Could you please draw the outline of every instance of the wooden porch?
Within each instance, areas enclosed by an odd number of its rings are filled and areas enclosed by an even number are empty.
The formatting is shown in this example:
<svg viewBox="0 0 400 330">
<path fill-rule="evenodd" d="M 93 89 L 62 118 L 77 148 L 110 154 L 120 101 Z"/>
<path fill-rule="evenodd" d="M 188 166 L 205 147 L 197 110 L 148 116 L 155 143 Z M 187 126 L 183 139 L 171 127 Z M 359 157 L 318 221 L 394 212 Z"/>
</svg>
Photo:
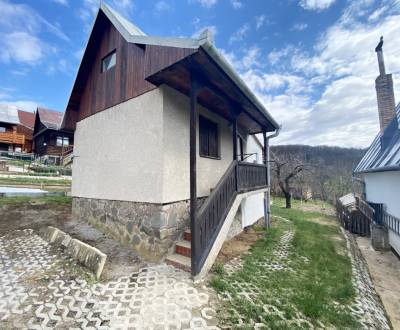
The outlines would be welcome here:
<svg viewBox="0 0 400 330">
<path fill-rule="evenodd" d="M 185 250 L 186 256 L 191 257 L 190 266 L 193 277 L 198 275 L 201 271 L 237 196 L 241 194 L 267 188 L 269 183 L 268 165 L 265 158 L 262 164 L 256 164 L 239 161 L 243 157 L 238 150 L 238 130 L 247 135 L 263 133 L 264 137 L 264 147 L 263 154 L 267 156 L 266 143 L 266 133 L 274 131 L 278 128 L 269 115 L 239 78 L 230 76 L 222 69 L 220 64 L 201 48 L 198 52 L 166 68 L 148 75 L 147 80 L 156 85 L 165 84 L 187 95 L 190 100 L 190 226 L 191 235 L 190 248 L 185 243 L 179 248 Z M 197 190 L 197 151 L 198 104 L 203 106 L 229 122 L 232 130 L 232 152 L 233 158 L 231 164 L 200 208 L 197 204 L 198 197 Z"/>
<path fill-rule="evenodd" d="M 25 142 L 25 135 L 21 134 L 19 134 L 15 131 L 11 131 L 13 132 L 0 132 L 0 143 L 12 144 L 23 145 Z"/>
</svg>

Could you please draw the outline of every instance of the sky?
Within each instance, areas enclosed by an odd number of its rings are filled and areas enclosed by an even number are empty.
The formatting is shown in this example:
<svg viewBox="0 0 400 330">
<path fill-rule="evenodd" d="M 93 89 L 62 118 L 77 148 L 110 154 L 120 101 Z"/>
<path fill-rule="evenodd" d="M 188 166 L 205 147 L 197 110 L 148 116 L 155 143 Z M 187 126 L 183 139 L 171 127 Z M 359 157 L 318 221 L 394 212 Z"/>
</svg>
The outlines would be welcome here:
<svg viewBox="0 0 400 330">
<path fill-rule="evenodd" d="M 345 147 L 368 147 L 379 130 L 379 126 L 374 81 L 378 73 L 378 66 L 374 50 L 380 36 L 384 36 L 384 53 L 387 72 L 393 73 L 396 101 L 400 101 L 400 0 L 166 0 L 107 0 L 106 3 L 129 19 L 148 35 L 184 37 L 195 37 L 206 28 L 213 32 L 215 45 L 233 66 L 282 127 L 281 135 L 274 140 L 274 144 L 292 144 L 333 145 Z M 65 109 L 91 27 L 99 5 L 99 0 L 46 0 L 20 1 L 0 0 L 0 103 L 14 104 L 22 109 L 33 111 L 37 105 L 61 111 Z"/>
</svg>

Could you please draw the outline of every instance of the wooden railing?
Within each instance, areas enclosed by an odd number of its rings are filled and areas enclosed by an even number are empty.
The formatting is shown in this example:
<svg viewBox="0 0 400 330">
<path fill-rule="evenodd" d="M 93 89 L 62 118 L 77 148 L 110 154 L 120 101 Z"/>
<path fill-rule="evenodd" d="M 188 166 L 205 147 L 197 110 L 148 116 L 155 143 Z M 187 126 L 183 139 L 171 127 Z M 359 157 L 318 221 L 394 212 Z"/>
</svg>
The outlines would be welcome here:
<svg viewBox="0 0 400 330">
<path fill-rule="evenodd" d="M 260 164 L 251 163 L 239 162 L 237 166 L 237 170 L 238 188 L 239 191 L 243 192 L 249 189 L 254 190 L 259 187 L 261 188 L 267 186 L 267 172 L 266 165 Z"/>
<path fill-rule="evenodd" d="M 397 234 L 400 235 L 400 219 L 390 214 L 385 211 L 383 211 L 382 214 L 382 221 L 385 226 L 393 231 Z"/>
<path fill-rule="evenodd" d="M 374 220 L 374 216 L 375 210 L 364 200 L 359 197 L 356 197 L 357 207 L 368 219 L 372 221 Z"/>
<path fill-rule="evenodd" d="M 0 142 L 5 143 L 15 144 L 19 144 L 23 145 L 25 142 L 25 135 L 16 133 L 15 131 L 11 132 L 0 132 Z"/>
<path fill-rule="evenodd" d="M 233 161 L 210 195 L 205 201 L 197 213 L 195 224 L 195 228 L 192 228 L 192 235 L 193 245 L 192 254 L 194 268 L 191 273 L 196 276 L 200 271 L 213 245 L 237 195 L 244 192 L 264 188 L 267 186 L 267 166 L 243 162 Z"/>
</svg>

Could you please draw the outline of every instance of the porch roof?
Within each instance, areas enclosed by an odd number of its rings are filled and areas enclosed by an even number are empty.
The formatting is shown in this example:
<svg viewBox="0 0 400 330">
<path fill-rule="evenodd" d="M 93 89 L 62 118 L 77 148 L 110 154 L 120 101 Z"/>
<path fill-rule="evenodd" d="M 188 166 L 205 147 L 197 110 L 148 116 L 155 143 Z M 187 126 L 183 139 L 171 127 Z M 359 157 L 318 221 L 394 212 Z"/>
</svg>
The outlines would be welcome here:
<svg viewBox="0 0 400 330">
<path fill-rule="evenodd" d="M 202 86 L 198 96 L 198 102 L 202 105 L 210 110 L 215 112 L 231 122 L 235 113 L 238 113 L 237 122 L 240 128 L 250 134 L 260 133 L 264 131 L 269 132 L 276 130 L 279 126 L 260 102 L 230 65 L 219 53 L 213 45 L 207 40 L 205 43 L 201 44 L 196 52 L 173 64 L 156 72 L 149 74 L 146 79 L 156 85 L 165 84 L 187 95 L 190 95 L 191 81 L 191 75 L 193 75 L 198 79 Z"/>
</svg>

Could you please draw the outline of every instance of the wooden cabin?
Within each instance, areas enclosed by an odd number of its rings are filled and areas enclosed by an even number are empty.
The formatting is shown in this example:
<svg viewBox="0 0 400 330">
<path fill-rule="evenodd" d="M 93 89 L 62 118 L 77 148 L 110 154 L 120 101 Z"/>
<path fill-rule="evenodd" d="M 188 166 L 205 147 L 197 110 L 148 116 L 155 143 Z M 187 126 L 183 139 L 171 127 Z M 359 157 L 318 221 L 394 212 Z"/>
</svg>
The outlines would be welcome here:
<svg viewBox="0 0 400 330">
<path fill-rule="evenodd" d="M 72 191 L 74 216 L 90 222 L 128 244 L 145 257 L 156 260 L 165 259 L 169 263 L 192 272 L 193 276 L 201 277 L 209 270 L 224 241 L 261 218 L 264 213 L 264 195 L 268 187 L 268 167 L 262 155 L 262 148 L 254 139 L 255 134 L 262 136 L 277 130 L 279 126 L 262 104 L 214 46 L 211 34 L 207 30 L 197 38 L 172 38 L 149 36 L 105 4 L 101 2 L 68 102 L 62 128 L 75 131 Z M 244 157 L 249 153 L 258 154 L 252 159 Z M 244 211 L 248 204 L 251 212 Z"/>
<path fill-rule="evenodd" d="M 36 157 L 49 164 L 60 164 L 63 157 L 71 152 L 73 148 L 73 132 L 61 128 L 63 113 L 53 110 L 38 107 L 35 116 L 35 120 L 33 136 L 34 140 L 34 152 Z"/>
<path fill-rule="evenodd" d="M 23 153 L 32 153 L 33 124 L 34 120 L 34 113 L 23 111 L 14 106 L 6 105 L 0 105 L 0 151 Z"/>
</svg>

